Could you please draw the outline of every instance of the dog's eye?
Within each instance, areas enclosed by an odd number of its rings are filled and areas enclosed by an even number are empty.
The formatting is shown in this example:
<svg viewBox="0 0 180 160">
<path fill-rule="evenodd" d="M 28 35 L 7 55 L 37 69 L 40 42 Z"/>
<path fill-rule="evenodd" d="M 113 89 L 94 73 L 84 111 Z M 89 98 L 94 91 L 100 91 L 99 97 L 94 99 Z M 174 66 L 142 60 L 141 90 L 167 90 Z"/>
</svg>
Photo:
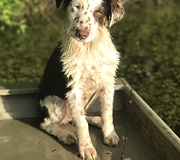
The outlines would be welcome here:
<svg viewBox="0 0 180 160">
<path fill-rule="evenodd" d="M 97 15 L 101 15 L 105 12 L 101 9 L 95 11 Z"/>
<path fill-rule="evenodd" d="M 72 3 L 72 6 L 73 10 L 77 12 L 78 11 L 82 8 L 82 4 L 78 1 L 76 3 Z"/>
<path fill-rule="evenodd" d="M 78 11 L 80 9 L 80 5 L 76 5 L 75 7 Z"/>
</svg>

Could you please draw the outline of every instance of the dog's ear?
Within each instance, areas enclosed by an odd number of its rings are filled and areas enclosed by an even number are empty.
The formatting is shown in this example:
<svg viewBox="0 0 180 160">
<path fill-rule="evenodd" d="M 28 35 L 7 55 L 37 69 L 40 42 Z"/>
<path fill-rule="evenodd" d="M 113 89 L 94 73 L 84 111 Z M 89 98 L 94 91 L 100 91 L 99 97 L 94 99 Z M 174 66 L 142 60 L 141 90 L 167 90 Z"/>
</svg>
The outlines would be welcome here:
<svg viewBox="0 0 180 160">
<path fill-rule="evenodd" d="M 64 0 L 56 0 L 56 7 L 59 8 L 61 4 Z"/>
<path fill-rule="evenodd" d="M 64 10 L 66 10 L 68 6 L 72 0 L 56 0 L 56 7 L 58 8 L 62 5 Z"/>
<path fill-rule="evenodd" d="M 124 15 L 125 11 L 124 13 L 124 6 L 123 8 L 124 0 L 109 0 L 109 4 L 111 9 L 110 10 L 111 13 L 109 17 L 109 27 L 110 27 L 117 22 L 121 20 L 121 19 Z"/>
</svg>

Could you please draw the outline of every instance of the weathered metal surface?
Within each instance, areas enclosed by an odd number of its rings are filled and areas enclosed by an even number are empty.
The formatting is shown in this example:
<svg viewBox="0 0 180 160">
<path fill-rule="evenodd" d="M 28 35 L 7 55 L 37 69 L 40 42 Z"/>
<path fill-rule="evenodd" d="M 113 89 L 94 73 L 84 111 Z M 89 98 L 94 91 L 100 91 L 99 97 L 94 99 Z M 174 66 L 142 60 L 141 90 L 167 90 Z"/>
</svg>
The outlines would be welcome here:
<svg viewBox="0 0 180 160">
<path fill-rule="evenodd" d="M 57 159 L 74 160 L 79 159 L 75 155 L 77 148 L 76 146 L 66 146 L 59 143 L 50 136 L 39 130 L 39 125 L 38 118 L 29 118 L 30 117 L 38 117 L 37 85 L 30 86 L 24 85 L 19 85 L 21 86 L 0 87 L 0 160 L 13 159 L 11 160 L 21 159 L 26 160 L 34 158 L 43 159 Z M 132 104 L 130 112 L 130 122 L 128 128 L 128 138 L 125 153 L 125 157 L 135 160 L 178 160 L 180 156 L 180 140 L 174 133 L 142 99 L 135 91 L 132 91 Z M 98 152 L 98 159 L 105 160 L 120 160 L 120 156 L 122 148 L 122 138 L 125 132 L 128 113 L 127 112 L 129 106 L 129 99 L 131 88 L 124 79 L 118 79 L 115 89 L 117 90 L 115 94 L 114 103 L 114 119 L 115 127 L 121 139 L 121 144 L 117 147 L 113 148 L 105 146 L 102 142 L 102 137 L 101 130 L 96 128 L 90 127 L 91 138 Z M 91 106 L 88 111 L 92 114 L 100 114 L 100 105 L 97 99 Z M 75 129 L 72 125 L 68 125 L 68 129 L 74 131 Z M 22 119 L 14 120 L 17 118 L 27 118 L 29 119 Z M 11 120 L 4 120 L 9 119 Z"/>
</svg>

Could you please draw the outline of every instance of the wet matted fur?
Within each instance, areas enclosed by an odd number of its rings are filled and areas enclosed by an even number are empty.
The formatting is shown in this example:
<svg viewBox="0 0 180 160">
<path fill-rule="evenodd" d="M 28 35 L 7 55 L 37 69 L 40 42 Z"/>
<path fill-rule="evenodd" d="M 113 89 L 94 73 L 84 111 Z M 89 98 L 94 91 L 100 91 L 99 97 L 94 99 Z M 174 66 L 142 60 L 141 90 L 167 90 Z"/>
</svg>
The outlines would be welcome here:
<svg viewBox="0 0 180 160">
<path fill-rule="evenodd" d="M 102 128 L 104 143 L 110 146 L 115 146 L 118 144 L 119 140 L 113 125 L 113 103 L 114 87 L 116 70 L 118 66 L 120 57 L 119 53 L 112 42 L 108 28 L 121 19 L 124 15 L 123 2 L 122 0 L 56 0 L 56 6 L 58 7 L 62 6 L 67 15 L 68 22 L 65 28 L 65 32 L 58 47 L 53 52 L 48 62 L 43 76 L 41 81 L 39 95 L 40 106 L 42 117 L 41 127 L 42 129 L 58 138 L 62 143 L 69 144 L 77 143 L 79 148 L 79 153 L 82 158 L 91 160 L 96 158 L 97 154 L 92 142 L 89 134 L 88 123 Z M 101 117 L 91 117 L 85 115 L 85 110 L 90 104 L 93 97 L 98 95 L 101 103 Z M 61 126 L 73 121 L 77 129 L 76 134 L 74 134 L 67 130 L 62 129 Z"/>
</svg>

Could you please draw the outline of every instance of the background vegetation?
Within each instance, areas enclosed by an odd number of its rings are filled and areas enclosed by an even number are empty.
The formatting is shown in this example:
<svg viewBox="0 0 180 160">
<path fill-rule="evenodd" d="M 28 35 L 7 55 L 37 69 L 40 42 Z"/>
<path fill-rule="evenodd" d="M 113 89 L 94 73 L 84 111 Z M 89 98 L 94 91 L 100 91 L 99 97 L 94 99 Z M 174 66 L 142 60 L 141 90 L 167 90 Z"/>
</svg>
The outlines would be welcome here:
<svg viewBox="0 0 180 160">
<path fill-rule="evenodd" d="M 179 136 L 180 134 L 180 70 L 180 25 L 179 21 L 180 17 L 179 7 L 179 0 L 133 0 L 127 1 L 125 5 L 126 14 L 123 20 L 112 28 L 111 31 L 116 45 L 121 52 L 121 64 L 118 73 L 118 75 L 126 78 L 127 80 L 140 95 L 158 114 Z M 56 45 L 59 39 L 63 15 L 62 13 L 55 9 L 54 0 L 41 1 L 39 0 L 26 0 L 22 1 L 18 0 L 1 0 L 0 3 L 0 83 L 17 83 L 24 82 L 28 83 L 33 82 L 39 82 L 48 58 L 53 49 Z"/>
</svg>

